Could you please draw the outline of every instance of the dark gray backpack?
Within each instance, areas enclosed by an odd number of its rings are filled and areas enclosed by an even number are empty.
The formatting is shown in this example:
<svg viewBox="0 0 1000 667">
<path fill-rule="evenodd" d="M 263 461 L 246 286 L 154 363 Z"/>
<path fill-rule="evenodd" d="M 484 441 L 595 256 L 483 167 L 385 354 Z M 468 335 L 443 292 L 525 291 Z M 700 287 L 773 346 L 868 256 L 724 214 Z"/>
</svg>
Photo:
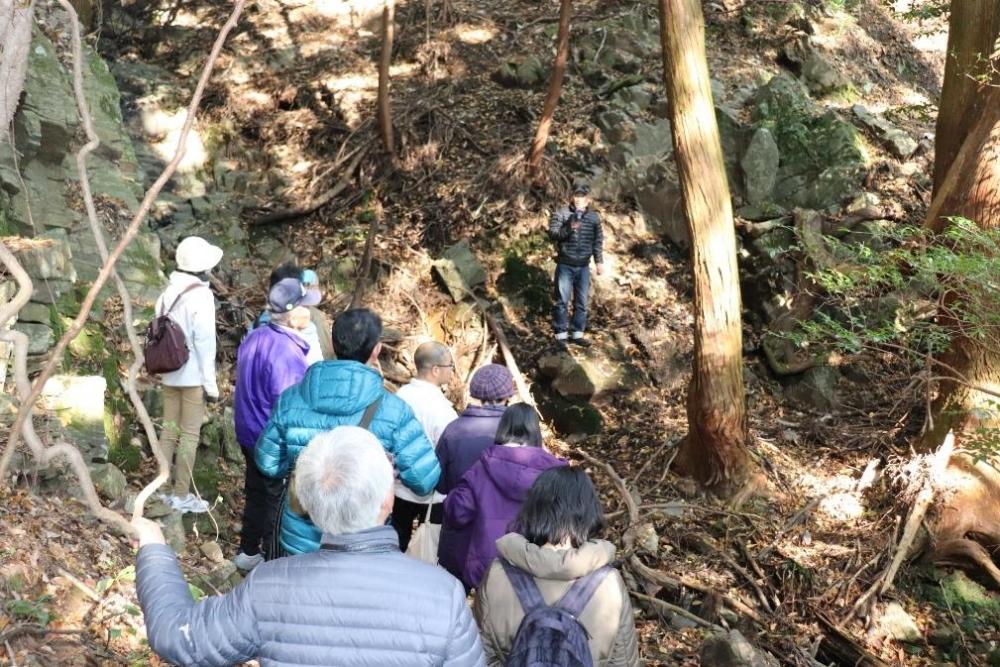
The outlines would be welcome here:
<svg viewBox="0 0 1000 667">
<path fill-rule="evenodd" d="M 525 613 L 515 635 L 512 647 L 506 662 L 506 667 L 593 667 L 594 662 L 588 645 L 589 635 L 578 618 L 597 589 L 611 570 L 607 565 L 575 581 L 570 588 L 556 604 L 550 606 L 545 603 L 533 577 L 505 560 L 501 559 L 501 563 Z"/>
</svg>

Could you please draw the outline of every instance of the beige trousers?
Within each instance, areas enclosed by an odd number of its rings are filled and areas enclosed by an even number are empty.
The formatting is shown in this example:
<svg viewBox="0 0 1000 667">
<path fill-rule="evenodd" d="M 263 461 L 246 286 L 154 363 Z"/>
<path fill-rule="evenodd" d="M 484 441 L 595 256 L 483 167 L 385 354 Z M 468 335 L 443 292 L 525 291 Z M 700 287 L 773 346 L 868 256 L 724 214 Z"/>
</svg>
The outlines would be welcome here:
<svg viewBox="0 0 1000 667">
<path fill-rule="evenodd" d="M 207 410 L 202 386 L 190 387 L 163 386 L 163 424 L 160 436 L 160 443 L 168 462 L 172 467 L 173 492 L 179 496 L 187 495 L 190 490 L 193 469 L 200 437 L 200 430 Z"/>
</svg>

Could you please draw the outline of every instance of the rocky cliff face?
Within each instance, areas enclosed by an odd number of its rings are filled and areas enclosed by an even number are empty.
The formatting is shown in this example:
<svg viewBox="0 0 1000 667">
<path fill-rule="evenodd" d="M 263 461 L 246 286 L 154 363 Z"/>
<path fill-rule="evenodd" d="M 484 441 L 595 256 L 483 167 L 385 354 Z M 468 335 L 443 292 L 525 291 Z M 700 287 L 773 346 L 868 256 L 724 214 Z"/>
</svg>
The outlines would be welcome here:
<svg viewBox="0 0 1000 667">
<path fill-rule="evenodd" d="M 39 11 L 33 33 L 24 88 L 13 124 L 12 141 L 0 142 L 0 236 L 17 238 L 10 242 L 34 282 L 34 295 L 13 326 L 30 336 L 29 371 L 37 370 L 71 319 L 78 315 L 80 302 L 102 265 L 96 243 L 86 221 L 74 153 L 84 141 L 73 92 L 68 35 L 61 13 Z M 62 369 L 64 373 L 47 384 L 44 397 L 53 414 L 52 427 L 77 441 L 91 460 L 101 461 L 108 455 L 108 445 L 127 438 L 128 413 L 119 382 L 120 353 L 113 341 L 122 338 L 113 286 L 108 288 L 98 301 L 86 330 L 73 342 Z M 84 89 L 101 145 L 88 159 L 88 171 L 107 245 L 113 247 L 143 195 L 143 175 L 121 114 L 119 89 L 107 65 L 89 46 L 85 46 Z M 159 241 L 154 232 L 143 230 L 118 263 L 118 269 L 130 291 L 139 315 L 150 312 L 152 303 L 164 283 Z M 15 285 L 0 275 L 0 296 L 7 298 L 15 292 Z"/>
</svg>

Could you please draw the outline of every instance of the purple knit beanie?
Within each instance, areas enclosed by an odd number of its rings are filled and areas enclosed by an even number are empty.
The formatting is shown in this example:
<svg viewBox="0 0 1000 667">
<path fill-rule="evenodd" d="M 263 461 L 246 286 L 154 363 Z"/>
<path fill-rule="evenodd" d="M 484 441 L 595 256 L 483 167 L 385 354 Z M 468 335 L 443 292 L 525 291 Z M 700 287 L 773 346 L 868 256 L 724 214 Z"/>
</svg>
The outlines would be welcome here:
<svg viewBox="0 0 1000 667">
<path fill-rule="evenodd" d="M 470 381 L 470 396 L 482 401 L 497 402 L 510 398 L 515 393 L 512 375 L 506 366 L 498 364 L 488 364 L 476 370 Z"/>
</svg>

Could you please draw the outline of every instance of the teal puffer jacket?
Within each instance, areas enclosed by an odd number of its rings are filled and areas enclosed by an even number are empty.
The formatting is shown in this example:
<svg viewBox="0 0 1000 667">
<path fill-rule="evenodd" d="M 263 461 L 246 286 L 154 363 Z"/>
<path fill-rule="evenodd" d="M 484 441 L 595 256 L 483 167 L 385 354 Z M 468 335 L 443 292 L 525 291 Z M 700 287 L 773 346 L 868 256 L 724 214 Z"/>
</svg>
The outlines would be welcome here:
<svg viewBox="0 0 1000 667">
<path fill-rule="evenodd" d="M 420 496 L 433 491 L 441 472 L 433 447 L 409 406 L 399 398 L 385 390 L 381 376 L 376 370 L 358 362 L 337 360 L 317 363 L 310 367 L 300 384 L 291 387 L 282 393 L 256 446 L 255 459 L 260 472 L 270 477 L 283 478 L 290 474 L 301 451 L 315 435 L 343 425 L 357 425 L 361 420 L 365 409 L 381 395 L 382 400 L 369 429 L 392 455 L 402 483 Z M 320 547 L 321 532 L 309 519 L 293 512 L 285 502 L 280 539 L 283 547 L 291 554 L 315 552 Z"/>
</svg>

